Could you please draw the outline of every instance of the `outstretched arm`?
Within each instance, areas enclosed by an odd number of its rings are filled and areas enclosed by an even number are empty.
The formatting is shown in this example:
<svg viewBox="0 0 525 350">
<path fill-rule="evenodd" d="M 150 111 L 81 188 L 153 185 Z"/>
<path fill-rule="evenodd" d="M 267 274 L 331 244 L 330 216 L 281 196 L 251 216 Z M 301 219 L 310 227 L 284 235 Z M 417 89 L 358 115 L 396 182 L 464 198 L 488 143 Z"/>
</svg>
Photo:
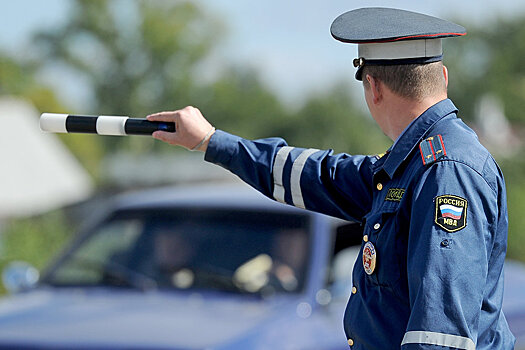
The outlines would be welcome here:
<svg viewBox="0 0 525 350">
<path fill-rule="evenodd" d="M 206 152 L 205 160 L 224 167 L 238 176 L 247 183 L 268 197 L 283 203 L 345 219 L 360 221 L 369 210 L 371 205 L 371 183 L 372 179 L 371 164 L 375 162 L 376 157 L 360 156 L 353 156 L 346 154 L 335 154 L 330 150 L 308 149 L 289 147 L 282 138 L 272 138 L 257 140 L 247 140 L 220 130 L 216 131 L 202 115 L 199 110 L 193 107 L 187 107 L 178 111 L 157 113 L 147 117 L 149 121 L 175 122 L 176 133 L 158 131 L 153 134 L 155 138 L 171 144 Z"/>
</svg>

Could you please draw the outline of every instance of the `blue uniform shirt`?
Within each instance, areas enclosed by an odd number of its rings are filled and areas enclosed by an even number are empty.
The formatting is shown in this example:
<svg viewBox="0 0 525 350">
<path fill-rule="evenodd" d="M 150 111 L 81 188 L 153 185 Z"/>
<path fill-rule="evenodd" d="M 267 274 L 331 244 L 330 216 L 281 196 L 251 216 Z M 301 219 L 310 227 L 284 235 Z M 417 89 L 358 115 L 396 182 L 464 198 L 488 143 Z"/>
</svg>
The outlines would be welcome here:
<svg viewBox="0 0 525 350">
<path fill-rule="evenodd" d="M 448 98 L 432 106 L 412 123 L 383 157 L 334 154 L 330 151 L 289 147 L 284 140 L 276 138 L 249 141 L 218 130 L 211 138 L 205 158 L 230 170 L 270 198 L 299 207 L 362 223 L 364 228 L 362 248 L 353 272 L 353 287 L 344 318 L 344 328 L 352 349 L 457 349 L 512 349 L 514 340 L 501 309 L 503 293 L 503 269 L 507 238 L 507 214 L 505 186 L 502 173 L 491 155 L 479 142 L 475 133 L 458 118 L 456 108 Z"/>
</svg>

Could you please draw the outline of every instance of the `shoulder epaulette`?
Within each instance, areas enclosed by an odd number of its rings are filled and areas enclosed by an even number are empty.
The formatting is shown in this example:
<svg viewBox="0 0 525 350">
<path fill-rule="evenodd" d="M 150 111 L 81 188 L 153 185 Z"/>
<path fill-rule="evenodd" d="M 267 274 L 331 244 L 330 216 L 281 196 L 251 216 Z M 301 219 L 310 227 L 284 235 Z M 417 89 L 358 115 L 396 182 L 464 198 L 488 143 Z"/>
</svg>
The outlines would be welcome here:
<svg viewBox="0 0 525 350">
<path fill-rule="evenodd" d="M 430 137 L 422 141 L 419 145 L 421 155 L 424 165 L 428 165 L 433 163 L 442 157 L 446 156 L 446 152 L 442 137 L 441 135 L 435 135 L 437 136 Z"/>
</svg>

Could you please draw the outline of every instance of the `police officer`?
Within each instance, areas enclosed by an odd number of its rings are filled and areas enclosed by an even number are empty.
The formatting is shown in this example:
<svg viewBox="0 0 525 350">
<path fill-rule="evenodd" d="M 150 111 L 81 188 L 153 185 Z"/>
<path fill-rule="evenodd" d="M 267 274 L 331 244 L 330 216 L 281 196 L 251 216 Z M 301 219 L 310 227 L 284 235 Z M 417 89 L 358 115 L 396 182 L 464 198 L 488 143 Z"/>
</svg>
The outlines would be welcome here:
<svg viewBox="0 0 525 350">
<path fill-rule="evenodd" d="M 479 142 L 475 133 L 457 117 L 458 110 L 447 97 L 448 72 L 442 61 L 441 38 L 465 35 L 464 27 L 437 18 L 402 10 L 383 8 L 362 8 L 345 13 L 332 22 L 331 33 L 337 40 L 358 44 L 359 57 L 353 61 L 357 69 L 356 78 L 363 81 L 365 98 L 371 114 L 384 133 L 395 142 L 383 157 L 335 154 L 331 151 L 290 147 L 280 138 L 251 141 L 217 130 L 193 107 L 147 116 L 151 121 L 175 121 L 176 133 L 155 132 L 153 136 L 168 143 L 206 152 L 205 159 L 228 169 L 270 198 L 299 207 L 362 223 L 364 228 L 361 251 L 354 269 L 352 291 L 344 317 L 344 326 L 350 349 L 513 349 L 514 340 L 501 309 L 503 292 L 503 269 L 507 238 L 507 213 L 505 185 L 501 171 L 490 154 Z"/>
</svg>

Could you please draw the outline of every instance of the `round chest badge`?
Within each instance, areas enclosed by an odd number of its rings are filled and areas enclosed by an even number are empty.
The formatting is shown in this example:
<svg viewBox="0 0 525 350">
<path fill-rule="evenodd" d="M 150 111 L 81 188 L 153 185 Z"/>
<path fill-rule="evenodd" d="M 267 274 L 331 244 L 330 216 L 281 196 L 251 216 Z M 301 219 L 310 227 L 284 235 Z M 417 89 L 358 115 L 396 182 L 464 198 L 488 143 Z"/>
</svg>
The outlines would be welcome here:
<svg viewBox="0 0 525 350">
<path fill-rule="evenodd" d="M 363 255 L 363 267 L 365 272 L 369 275 L 370 275 L 374 272 L 376 264 L 376 260 L 377 256 L 376 251 L 374 246 L 371 242 L 367 242 L 364 247 L 362 257 Z"/>
</svg>

